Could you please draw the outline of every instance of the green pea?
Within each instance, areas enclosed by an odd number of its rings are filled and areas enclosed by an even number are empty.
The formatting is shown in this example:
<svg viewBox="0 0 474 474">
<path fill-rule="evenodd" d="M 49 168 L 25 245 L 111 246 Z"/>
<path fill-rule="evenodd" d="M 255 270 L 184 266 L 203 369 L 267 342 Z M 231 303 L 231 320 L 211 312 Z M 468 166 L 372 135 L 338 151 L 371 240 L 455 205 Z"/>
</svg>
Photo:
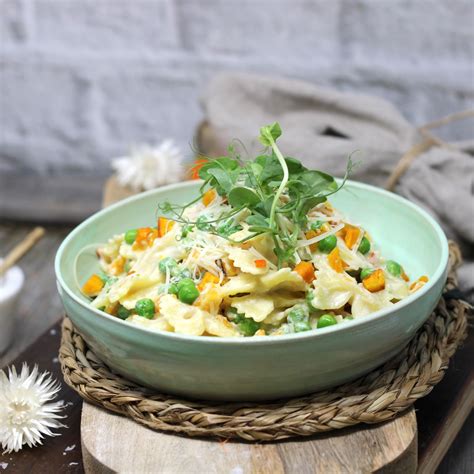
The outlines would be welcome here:
<svg viewBox="0 0 474 474">
<path fill-rule="evenodd" d="M 336 247 L 337 243 L 337 238 L 335 235 L 331 235 L 319 241 L 320 242 L 318 246 L 321 251 L 325 253 L 329 253 Z"/>
<path fill-rule="evenodd" d="M 308 321 L 299 321 L 295 323 L 294 324 L 294 328 L 295 332 L 302 332 L 307 331 L 312 329 Z"/>
<path fill-rule="evenodd" d="M 177 285 L 178 289 L 178 290 L 185 286 L 195 286 L 194 280 L 188 277 L 185 277 L 178 281 Z"/>
<path fill-rule="evenodd" d="M 173 283 L 173 284 L 170 285 L 168 289 L 168 293 L 171 294 L 177 295 L 178 293 L 178 285 Z"/>
<path fill-rule="evenodd" d="M 134 243 L 136 239 L 138 231 L 137 229 L 131 229 L 133 230 L 128 230 L 125 234 L 125 235 L 124 239 L 126 243 L 130 245 Z"/>
<path fill-rule="evenodd" d="M 160 261 L 159 264 L 159 269 L 161 273 L 166 274 L 168 270 L 172 275 L 176 272 L 177 268 L 177 262 L 171 257 L 166 257 Z"/>
<path fill-rule="evenodd" d="M 117 310 L 117 314 L 116 312 L 117 317 L 118 317 L 123 320 L 127 319 L 130 316 L 131 312 L 131 311 L 124 307 L 125 306 L 120 305 Z"/>
<path fill-rule="evenodd" d="M 386 268 L 389 273 L 397 277 L 401 275 L 402 271 L 402 267 L 396 262 L 392 260 L 390 260 L 386 262 Z"/>
<path fill-rule="evenodd" d="M 194 284 L 195 283 L 179 286 L 179 282 L 178 284 L 178 299 L 182 302 L 188 304 L 193 304 L 195 300 L 199 297 L 199 291 Z"/>
<path fill-rule="evenodd" d="M 237 324 L 239 329 L 244 335 L 245 336 L 253 336 L 256 332 L 256 331 L 260 329 L 260 324 L 252 319 L 243 317 Z"/>
<path fill-rule="evenodd" d="M 321 228 L 324 223 L 323 221 L 317 220 L 311 224 L 310 229 L 315 231 Z"/>
<path fill-rule="evenodd" d="M 360 279 L 363 280 L 368 277 L 372 274 L 374 270 L 370 268 L 365 268 L 361 270 L 360 275 Z"/>
<path fill-rule="evenodd" d="M 370 251 L 371 247 L 370 241 L 364 236 L 361 241 L 358 249 L 360 253 L 361 253 L 364 255 L 368 253 Z"/>
<path fill-rule="evenodd" d="M 322 328 L 330 326 L 337 324 L 337 321 L 333 315 L 329 314 L 323 314 L 319 319 L 317 324 L 317 328 Z"/>
<path fill-rule="evenodd" d="M 193 226 L 188 224 L 187 224 L 182 227 L 181 237 L 184 238 L 186 238 L 191 231 L 193 230 Z"/>
<path fill-rule="evenodd" d="M 154 315 L 155 311 L 155 306 L 154 302 L 150 299 L 149 298 L 145 298 L 137 301 L 135 306 L 135 310 L 138 315 L 144 317 L 148 319 L 152 319 Z"/>
<path fill-rule="evenodd" d="M 308 314 L 303 307 L 299 307 L 297 308 L 293 308 L 288 314 L 287 318 L 291 323 L 295 324 L 299 322 L 303 322 L 307 320 L 308 316 Z"/>
</svg>

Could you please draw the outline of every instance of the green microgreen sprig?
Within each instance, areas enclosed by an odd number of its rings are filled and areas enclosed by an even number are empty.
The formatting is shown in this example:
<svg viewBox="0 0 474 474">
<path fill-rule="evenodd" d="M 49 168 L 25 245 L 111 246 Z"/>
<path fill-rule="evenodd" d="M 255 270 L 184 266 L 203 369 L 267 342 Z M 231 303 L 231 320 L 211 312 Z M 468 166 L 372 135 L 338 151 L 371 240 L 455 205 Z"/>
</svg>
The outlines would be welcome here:
<svg viewBox="0 0 474 474">
<path fill-rule="evenodd" d="M 282 132 L 279 123 L 260 128 L 260 141 L 266 148 L 266 152 L 251 160 L 241 160 L 233 145 L 229 145 L 229 155 L 211 159 L 203 165 L 199 172 L 199 176 L 203 181 L 198 198 L 183 206 L 171 204 L 167 202 L 160 205 L 160 210 L 170 215 L 172 219 L 185 224 L 188 233 L 191 226 L 222 237 L 234 243 L 240 243 L 253 238 L 258 235 L 269 234 L 274 242 L 274 251 L 278 259 L 279 267 L 292 264 L 296 261 L 297 243 L 305 231 L 309 230 L 307 213 L 315 206 L 326 201 L 327 197 L 343 187 L 353 168 L 353 163 L 350 156 L 344 177 L 339 187 L 332 176 L 317 170 L 309 170 L 297 159 L 283 156 L 276 142 Z M 211 219 L 200 217 L 195 223 L 184 217 L 184 210 L 201 199 L 204 192 L 213 187 L 219 195 L 227 200 L 230 209 Z M 251 234 L 243 239 L 235 241 L 231 236 L 243 227 L 234 218 L 245 209 L 247 213 L 245 221 Z"/>
</svg>

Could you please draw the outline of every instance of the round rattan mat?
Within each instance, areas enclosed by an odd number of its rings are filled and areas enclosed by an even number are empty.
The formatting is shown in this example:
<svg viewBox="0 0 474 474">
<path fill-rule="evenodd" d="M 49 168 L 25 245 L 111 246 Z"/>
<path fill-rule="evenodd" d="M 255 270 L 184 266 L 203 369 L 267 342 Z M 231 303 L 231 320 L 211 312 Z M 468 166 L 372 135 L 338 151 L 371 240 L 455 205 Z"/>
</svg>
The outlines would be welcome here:
<svg viewBox="0 0 474 474">
<path fill-rule="evenodd" d="M 466 335 L 468 305 L 460 299 L 457 289 L 456 270 L 461 260 L 458 246 L 450 243 L 449 275 L 443 296 L 431 316 L 401 353 L 369 374 L 354 381 L 329 390 L 302 397 L 268 403 L 233 403 L 193 401 L 176 398 L 170 395 L 157 393 L 131 382 L 112 372 L 87 346 L 68 318 L 64 319 L 59 357 L 65 382 L 87 401 L 119 414 L 124 415 L 149 428 L 194 436 L 208 436 L 226 438 L 240 438 L 251 441 L 267 441 L 299 436 L 305 436 L 362 423 L 376 423 L 389 420 L 429 393 L 442 378 L 451 357 Z"/>
</svg>

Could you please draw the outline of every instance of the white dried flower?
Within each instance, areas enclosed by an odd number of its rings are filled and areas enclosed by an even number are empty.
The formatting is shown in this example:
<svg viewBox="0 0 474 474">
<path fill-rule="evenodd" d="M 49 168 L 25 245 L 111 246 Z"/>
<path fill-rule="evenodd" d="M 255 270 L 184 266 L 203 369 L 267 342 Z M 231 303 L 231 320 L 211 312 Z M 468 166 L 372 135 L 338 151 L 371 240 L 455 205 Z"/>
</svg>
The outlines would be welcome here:
<svg viewBox="0 0 474 474">
<path fill-rule="evenodd" d="M 183 157 L 179 148 L 174 144 L 172 140 L 166 140 L 156 147 L 145 146 L 141 146 L 131 151 L 130 156 L 118 158 L 112 161 L 112 168 L 116 171 L 118 180 L 121 185 L 129 187 L 135 191 L 140 191 L 152 189 L 162 185 L 180 181 L 183 176 Z"/>
<path fill-rule="evenodd" d="M 51 429 L 65 426 L 57 420 L 63 417 L 57 413 L 64 407 L 62 402 L 47 403 L 54 399 L 60 388 L 59 382 L 53 380 L 48 372 L 39 374 L 37 365 L 31 371 L 25 362 L 19 375 L 14 366 L 8 369 L 8 378 L 4 370 L 0 371 L 0 440 L 4 453 L 18 452 L 25 444 L 31 447 L 41 444 L 44 436 L 57 436 L 59 433 L 53 433 Z"/>
</svg>

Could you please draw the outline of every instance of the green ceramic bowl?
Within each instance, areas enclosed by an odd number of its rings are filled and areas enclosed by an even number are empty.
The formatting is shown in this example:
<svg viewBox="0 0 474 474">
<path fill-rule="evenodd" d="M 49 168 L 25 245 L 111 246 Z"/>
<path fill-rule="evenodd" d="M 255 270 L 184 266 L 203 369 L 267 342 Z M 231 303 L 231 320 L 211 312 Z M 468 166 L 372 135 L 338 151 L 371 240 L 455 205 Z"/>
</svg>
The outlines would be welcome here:
<svg viewBox="0 0 474 474">
<path fill-rule="evenodd" d="M 96 244 L 105 242 L 109 237 L 126 229 L 149 225 L 155 221 L 158 202 L 165 200 L 183 203 L 196 196 L 199 183 L 194 181 L 168 186 L 132 197 L 98 212 L 72 231 L 59 248 L 55 262 L 58 290 L 68 315 L 89 346 L 111 368 L 128 378 L 163 392 L 195 398 L 222 400 L 263 400 L 302 395 L 349 381 L 379 366 L 402 349 L 428 317 L 438 301 L 446 280 L 448 256 L 447 240 L 439 225 L 423 210 L 399 196 L 371 186 L 349 181 L 344 188 L 331 198 L 331 202 L 351 219 L 362 224 L 369 232 L 386 257 L 401 262 L 411 277 L 429 275 L 429 282 L 422 289 L 392 307 L 343 324 L 292 335 L 249 338 L 228 338 L 200 337 L 153 331 L 135 326 L 92 308 L 78 287 L 99 267 L 94 252 Z"/>
</svg>

